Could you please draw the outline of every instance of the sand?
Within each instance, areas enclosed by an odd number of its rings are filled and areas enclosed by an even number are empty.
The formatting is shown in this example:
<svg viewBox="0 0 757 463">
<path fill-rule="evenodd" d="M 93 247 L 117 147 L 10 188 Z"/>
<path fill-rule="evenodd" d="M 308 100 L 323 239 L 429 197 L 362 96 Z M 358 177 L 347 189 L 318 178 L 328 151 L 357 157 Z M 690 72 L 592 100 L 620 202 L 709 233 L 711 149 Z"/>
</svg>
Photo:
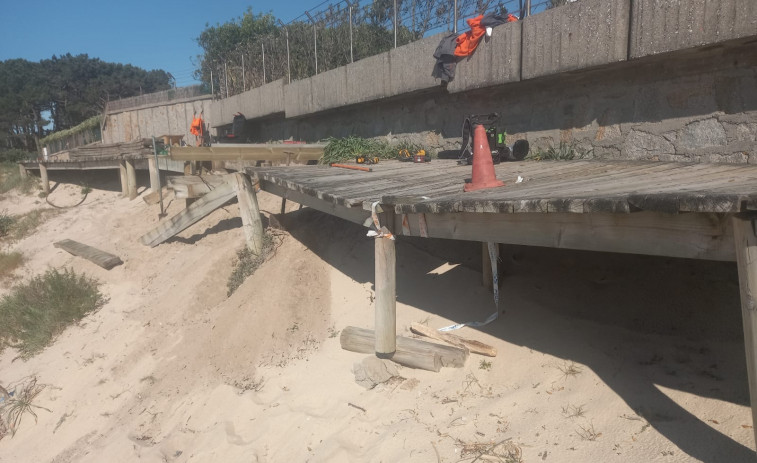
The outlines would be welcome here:
<svg viewBox="0 0 757 463">
<path fill-rule="evenodd" d="M 504 249 L 500 319 L 485 327 L 461 329 L 457 334 L 496 346 L 498 357 L 470 356 L 464 368 L 444 368 L 438 373 L 400 368 L 400 376 L 369 390 L 355 383 L 353 366 L 367 356 L 340 349 L 339 335 L 344 326 L 373 327 L 373 243 L 362 228 L 288 202 L 288 214 L 279 218 L 280 199 L 261 192 L 258 197 L 268 223 L 276 227 L 276 253 L 229 298 L 225 292 L 233 261 L 244 240 L 236 203 L 219 209 L 172 240 L 150 249 L 137 240 L 158 223 L 158 206 L 122 198 L 107 174 L 96 174 L 95 187 L 81 206 L 60 210 L 23 241 L 1 243 L 3 249 L 22 252 L 27 260 L 12 279 L 0 283 L 0 295 L 8 294 L 14 284 L 52 268 L 68 267 L 98 279 L 108 300 L 104 307 L 68 329 L 41 353 L 24 362 L 11 347 L 0 354 L 0 384 L 13 383 L 34 375 L 46 387 L 36 400 L 38 421 L 27 415 L 15 436 L 0 440 L 0 462 L 399 462 L 518 461 L 530 462 L 659 461 L 754 462 L 754 443 L 734 264 L 512 247 Z M 408 325 L 419 321 L 436 328 L 457 322 L 485 319 L 494 309 L 491 295 L 481 286 L 480 244 L 398 240 L 398 332 L 410 336 Z M 125 263 L 109 271 L 53 247 L 53 242 L 68 237 L 120 256 Z M 51 207 L 34 195 L 10 193 L 0 197 L 0 210 L 15 214 Z M 64 177 L 49 199 L 60 204 L 74 204 L 80 198 L 77 183 Z M 182 201 L 171 201 L 168 215 L 181 211 Z"/>
</svg>

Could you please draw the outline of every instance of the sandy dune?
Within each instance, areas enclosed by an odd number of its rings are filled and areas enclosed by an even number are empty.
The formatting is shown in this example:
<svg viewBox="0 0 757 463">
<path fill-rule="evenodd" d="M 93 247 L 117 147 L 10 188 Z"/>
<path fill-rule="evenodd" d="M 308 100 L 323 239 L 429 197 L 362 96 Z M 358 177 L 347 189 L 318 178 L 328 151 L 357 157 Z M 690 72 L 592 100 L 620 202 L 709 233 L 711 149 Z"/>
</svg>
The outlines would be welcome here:
<svg viewBox="0 0 757 463">
<path fill-rule="evenodd" d="M 463 369 L 445 368 L 439 373 L 400 368 L 400 376 L 369 391 L 355 383 L 352 367 L 365 356 L 341 350 L 338 333 L 347 325 L 372 328 L 373 248 L 363 229 L 288 202 L 287 216 L 269 220 L 280 228 L 276 253 L 229 298 L 225 287 L 236 251 L 244 242 L 236 204 L 220 209 L 167 243 L 152 249 L 140 245 L 137 238 L 158 224 L 158 207 L 121 198 L 112 183 L 97 185 L 82 206 L 66 210 L 46 221 L 32 237 L 2 247 L 23 252 L 28 260 L 16 275 L 20 279 L 66 265 L 100 280 L 109 303 L 78 326 L 70 327 L 44 352 L 25 362 L 10 348 L 0 354 L 0 385 L 35 374 L 47 387 L 38 398 L 39 421 L 27 417 L 15 437 L 0 440 L 0 462 L 357 462 L 425 462 L 482 461 L 617 462 L 738 462 L 755 461 L 735 264 L 510 247 L 503 253 L 506 272 L 501 291 L 503 317 L 482 329 L 463 328 L 458 334 L 495 345 L 500 353 L 495 359 L 472 355 Z M 481 285 L 479 243 L 401 241 L 398 245 L 398 329 L 407 336 L 409 323 L 422 321 L 433 327 L 484 318 L 494 310 L 491 296 Z M 51 246 L 65 237 L 120 255 L 125 264 L 108 271 Z M 0 209 L 14 214 L 47 206 L 40 198 L 11 194 L 0 197 Z M 78 200 L 78 185 L 61 182 L 50 198 L 63 204 Z M 280 207 L 280 199 L 261 192 L 258 198 L 267 218 Z M 168 214 L 175 214 L 183 205 L 173 201 Z M 7 295 L 11 281 L 0 292 Z"/>
</svg>

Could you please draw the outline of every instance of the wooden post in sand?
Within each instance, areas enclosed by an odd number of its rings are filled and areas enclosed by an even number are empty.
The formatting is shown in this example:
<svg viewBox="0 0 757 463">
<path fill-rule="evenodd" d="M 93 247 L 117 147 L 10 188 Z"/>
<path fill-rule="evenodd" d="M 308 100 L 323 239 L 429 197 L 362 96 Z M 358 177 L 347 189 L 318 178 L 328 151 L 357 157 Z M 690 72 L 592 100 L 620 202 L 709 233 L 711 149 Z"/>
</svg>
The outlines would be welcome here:
<svg viewBox="0 0 757 463">
<path fill-rule="evenodd" d="M 375 354 L 381 358 L 391 358 L 396 351 L 396 257 L 395 240 L 382 237 L 374 239 L 375 245 Z M 385 218 L 387 228 L 393 226 L 393 213 L 386 213 Z"/>
<path fill-rule="evenodd" d="M 148 159 L 148 165 L 150 180 L 150 185 L 151 191 L 156 192 L 160 190 L 160 172 L 158 167 L 157 160 L 153 156 Z"/>
<path fill-rule="evenodd" d="M 39 163 L 40 174 L 43 190 L 45 194 L 49 194 L 50 192 L 50 188 L 48 174 L 46 165 L 43 163 Z"/>
<path fill-rule="evenodd" d="M 137 197 L 137 187 L 136 172 L 134 166 L 134 162 L 131 160 L 125 160 L 126 168 L 127 179 L 128 189 L 128 196 L 131 201 Z"/>
<path fill-rule="evenodd" d="M 122 197 L 128 196 L 128 182 L 127 171 L 125 161 L 121 160 L 119 164 L 120 179 L 121 185 L 121 189 Z"/>
<path fill-rule="evenodd" d="M 735 248 L 739 279 L 739 283 L 741 298 L 741 308 L 746 354 L 747 368 L 755 441 L 757 441 L 757 227 L 757 218 L 747 218 L 733 217 L 733 224 Z"/>
<path fill-rule="evenodd" d="M 28 173 L 26 169 L 23 164 L 19 164 L 19 170 L 21 178 L 26 178 L 28 175 Z"/>
<path fill-rule="evenodd" d="M 230 175 L 230 182 L 237 193 L 238 202 L 248 249 L 257 255 L 260 255 L 263 249 L 263 227 L 258 204 L 254 189 L 250 180 L 247 176 L 238 172 Z"/>
</svg>

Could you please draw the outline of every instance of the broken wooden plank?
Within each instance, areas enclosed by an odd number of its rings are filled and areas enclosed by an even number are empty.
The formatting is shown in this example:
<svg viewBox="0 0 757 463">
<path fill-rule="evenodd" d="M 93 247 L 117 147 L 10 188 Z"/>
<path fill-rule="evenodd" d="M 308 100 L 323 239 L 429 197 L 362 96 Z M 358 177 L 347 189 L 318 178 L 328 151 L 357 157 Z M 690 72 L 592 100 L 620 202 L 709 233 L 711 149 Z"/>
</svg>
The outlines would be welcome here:
<svg viewBox="0 0 757 463">
<path fill-rule="evenodd" d="M 391 360 L 410 367 L 426 369 L 432 371 L 440 371 L 432 368 L 435 364 L 435 357 L 439 358 L 442 367 L 463 367 L 469 355 L 468 350 L 457 347 L 444 345 L 401 336 L 396 336 L 396 350 Z M 375 332 L 371 330 L 348 326 L 342 330 L 340 341 L 343 349 L 360 353 L 375 353 Z"/>
<path fill-rule="evenodd" d="M 222 184 L 210 193 L 204 196 L 192 204 L 186 209 L 168 220 L 160 224 L 154 229 L 141 237 L 140 241 L 142 244 L 154 247 L 179 233 L 200 220 L 236 196 L 236 191 L 230 184 Z"/>
<path fill-rule="evenodd" d="M 117 256 L 98 249 L 69 239 L 65 239 L 54 243 L 54 247 L 65 250 L 71 254 L 77 256 L 82 257 L 107 270 L 109 270 L 118 265 L 120 265 L 124 262 Z"/>
<path fill-rule="evenodd" d="M 183 176 L 172 176 L 168 177 L 168 184 L 174 191 L 176 198 L 181 199 L 194 198 L 198 198 L 214 190 L 219 185 L 224 184 L 227 180 L 227 175 L 187 175 Z"/>
<path fill-rule="evenodd" d="M 248 249 L 256 255 L 260 256 L 263 250 L 263 243 L 264 231 L 260 212 L 254 188 L 249 178 L 244 174 L 237 172 L 229 176 L 229 182 L 233 187 L 237 195 L 239 208 L 243 224 L 243 229 L 245 236 Z"/>
<path fill-rule="evenodd" d="M 491 357 L 495 357 L 498 351 L 494 347 L 475 340 L 471 340 L 449 333 L 442 332 L 416 322 L 412 322 L 410 327 L 411 331 L 417 334 L 448 343 L 454 346 L 462 348 L 466 348 L 471 352 Z"/>
</svg>

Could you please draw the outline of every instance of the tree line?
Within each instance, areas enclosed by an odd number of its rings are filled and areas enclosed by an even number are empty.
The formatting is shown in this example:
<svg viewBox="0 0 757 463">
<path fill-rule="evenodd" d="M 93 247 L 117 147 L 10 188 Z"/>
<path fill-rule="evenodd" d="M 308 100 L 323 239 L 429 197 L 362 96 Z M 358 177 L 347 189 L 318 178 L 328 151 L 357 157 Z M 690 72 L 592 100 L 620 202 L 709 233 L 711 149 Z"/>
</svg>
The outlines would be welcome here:
<svg viewBox="0 0 757 463">
<path fill-rule="evenodd" d="M 148 71 L 128 64 L 108 63 L 84 54 L 74 56 L 67 54 L 35 62 L 22 59 L 12 59 L 0 62 L 0 149 L 21 149 L 29 151 L 37 151 L 36 141 L 50 133 L 74 127 L 87 119 L 102 113 L 108 101 L 172 88 L 174 82 L 172 76 L 163 70 Z"/>
</svg>

